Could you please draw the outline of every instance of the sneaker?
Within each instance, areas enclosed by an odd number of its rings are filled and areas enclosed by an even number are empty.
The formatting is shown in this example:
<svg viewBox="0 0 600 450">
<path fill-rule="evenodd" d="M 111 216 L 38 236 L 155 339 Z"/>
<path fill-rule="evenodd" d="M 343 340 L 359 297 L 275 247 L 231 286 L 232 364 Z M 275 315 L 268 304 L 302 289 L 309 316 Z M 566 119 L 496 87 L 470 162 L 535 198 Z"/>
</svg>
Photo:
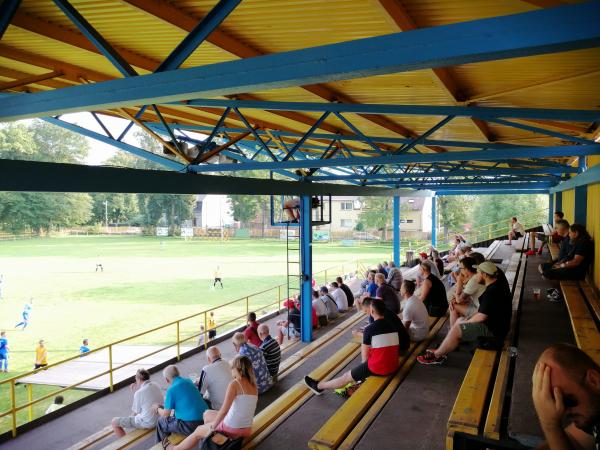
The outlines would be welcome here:
<svg viewBox="0 0 600 450">
<path fill-rule="evenodd" d="M 553 302 L 561 302 L 562 300 L 563 299 L 559 296 L 554 296 L 548 295 L 547 298 L 548 301 Z"/>
<path fill-rule="evenodd" d="M 538 272 L 543 275 L 543 271 L 542 264 L 539 264 L 538 267 Z"/>
<path fill-rule="evenodd" d="M 560 293 L 558 289 L 556 288 L 550 288 L 546 291 L 548 295 L 556 295 Z"/>
<path fill-rule="evenodd" d="M 417 361 L 422 364 L 425 365 L 438 365 L 443 364 L 446 360 L 446 356 L 441 356 L 443 357 L 436 358 L 434 353 L 431 351 L 427 350 L 423 355 L 417 356 Z"/>
<path fill-rule="evenodd" d="M 313 379 L 309 376 L 305 376 L 304 379 L 304 384 L 316 395 L 322 395 L 323 391 L 323 390 L 318 388 L 318 381 Z"/>
<path fill-rule="evenodd" d="M 537 253 L 533 250 L 530 250 L 526 252 L 527 257 L 528 256 L 532 256 L 536 254 Z"/>
<path fill-rule="evenodd" d="M 334 392 L 335 394 L 340 396 L 344 398 L 349 398 L 356 389 L 356 383 L 352 382 L 351 382 L 345 386 L 341 388 L 335 389 Z"/>
</svg>

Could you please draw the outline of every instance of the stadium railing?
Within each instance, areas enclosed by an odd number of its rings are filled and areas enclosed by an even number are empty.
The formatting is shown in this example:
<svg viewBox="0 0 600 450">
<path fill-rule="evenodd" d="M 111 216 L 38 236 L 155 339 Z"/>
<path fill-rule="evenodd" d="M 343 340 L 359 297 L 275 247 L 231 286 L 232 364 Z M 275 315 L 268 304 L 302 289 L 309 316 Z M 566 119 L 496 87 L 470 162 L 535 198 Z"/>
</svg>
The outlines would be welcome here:
<svg viewBox="0 0 600 450">
<path fill-rule="evenodd" d="M 273 313 L 280 312 L 286 300 L 285 295 L 287 291 L 286 284 L 281 284 L 274 287 L 233 300 L 188 316 L 113 342 L 90 351 L 86 356 L 108 350 L 108 369 L 34 399 L 32 385 L 27 383 L 28 392 L 27 401 L 19 404 L 16 393 L 16 387 L 20 379 L 80 359 L 82 355 L 78 354 L 42 368 L 23 373 L 0 381 L 0 394 L 8 386 L 11 408 L 0 413 L 0 424 L 5 416 L 11 416 L 10 429 L 14 438 L 17 434 L 17 426 L 34 421 L 33 406 L 73 389 L 76 389 L 101 377 L 109 376 L 108 390 L 112 392 L 116 383 L 113 376 L 115 372 L 149 357 L 174 347 L 176 351 L 176 359 L 180 361 L 182 344 L 193 342 L 193 347 L 207 347 L 210 341 L 209 336 L 209 316 L 211 312 L 221 310 L 235 305 L 244 313 L 230 316 L 224 321 L 218 323 L 214 328 L 222 335 L 236 329 L 245 324 L 249 312 L 255 310 L 267 310 L 271 308 Z M 156 349 L 123 363 L 115 364 L 113 358 L 113 353 L 116 346 L 146 337 L 154 333 L 162 332 L 161 343 L 165 342 L 164 333 L 169 330 L 169 336 L 175 336 L 174 342 L 167 340 L 167 345 L 161 345 Z M 330 267 L 313 274 L 315 280 L 319 279 L 328 280 L 328 275 L 337 276 L 351 272 L 362 273 L 365 269 L 364 264 L 358 260 Z M 204 325 L 204 330 L 185 335 L 184 324 L 188 323 L 188 328 L 199 330 L 198 321 L 199 317 Z M 17 413 L 27 410 L 26 419 L 18 420 Z M 275 301 L 264 300 L 275 297 Z M 264 296 L 269 293 L 272 297 Z"/>
</svg>

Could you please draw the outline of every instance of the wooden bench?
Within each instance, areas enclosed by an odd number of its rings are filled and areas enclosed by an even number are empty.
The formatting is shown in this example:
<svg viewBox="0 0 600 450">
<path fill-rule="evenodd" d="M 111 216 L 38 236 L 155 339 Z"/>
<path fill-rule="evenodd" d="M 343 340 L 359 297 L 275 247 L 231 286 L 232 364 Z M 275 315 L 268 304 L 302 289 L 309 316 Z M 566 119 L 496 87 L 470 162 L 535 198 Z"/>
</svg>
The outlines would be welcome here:
<svg viewBox="0 0 600 450">
<path fill-rule="evenodd" d="M 397 387 L 406 376 L 416 361 L 416 356 L 424 351 L 446 321 L 448 316 L 441 318 L 431 318 L 430 331 L 428 338 L 418 343 L 412 343 L 406 355 L 399 358 L 400 368 L 396 374 L 384 377 L 369 377 L 361 386 L 330 418 L 309 441 L 308 446 L 313 449 L 337 449 L 344 440 L 355 441 L 369 425 L 385 402 L 378 401 L 381 395 L 392 382 Z M 393 390 L 388 390 L 389 395 L 393 394 Z M 377 402 L 374 410 L 370 408 Z"/>
<path fill-rule="evenodd" d="M 514 339 L 514 335 L 517 328 L 517 319 L 522 293 L 526 261 L 524 254 L 515 253 L 512 257 L 506 273 L 513 294 L 512 303 L 512 313 L 510 330 L 504 342 L 502 350 L 498 351 L 477 349 L 470 364 L 458 394 L 448 421 L 448 431 L 446 439 L 446 449 L 462 448 L 463 442 L 457 443 L 457 434 L 471 436 L 479 436 L 489 440 L 496 441 L 500 439 L 501 423 L 509 379 L 511 357 L 509 348 Z M 523 249 L 527 244 L 527 239 L 523 240 Z"/>
<path fill-rule="evenodd" d="M 127 433 L 125 436 L 124 436 L 110 443 L 102 448 L 102 450 L 123 450 L 138 445 L 140 441 L 146 439 L 151 436 L 155 433 L 155 429 L 137 429 Z"/>
<path fill-rule="evenodd" d="M 172 445 L 176 445 L 178 444 L 186 438 L 186 436 L 178 434 L 171 434 L 168 439 L 169 441 Z M 163 450 L 163 446 L 161 442 L 159 442 L 150 447 L 150 450 Z"/>
<path fill-rule="evenodd" d="M 113 430 L 111 426 L 107 426 L 101 430 L 89 436 L 75 444 L 69 447 L 67 450 L 84 450 L 90 447 L 98 445 L 101 441 L 109 437 L 113 434 Z"/>
</svg>

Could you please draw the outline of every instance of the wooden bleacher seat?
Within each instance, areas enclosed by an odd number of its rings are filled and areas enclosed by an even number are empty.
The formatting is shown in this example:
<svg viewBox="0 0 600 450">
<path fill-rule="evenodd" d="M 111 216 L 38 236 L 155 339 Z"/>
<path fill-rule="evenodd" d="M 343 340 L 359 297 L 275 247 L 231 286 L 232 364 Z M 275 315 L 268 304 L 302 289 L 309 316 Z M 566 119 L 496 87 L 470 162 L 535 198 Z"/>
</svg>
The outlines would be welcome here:
<svg viewBox="0 0 600 450">
<path fill-rule="evenodd" d="M 169 442 L 174 445 L 178 444 L 185 439 L 186 436 L 178 434 L 171 434 L 169 437 Z M 159 442 L 150 447 L 150 450 L 163 450 L 163 446 L 161 442 Z"/>
<path fill-rule="evenodd" d="M 412 343 L 406 355 L 400 357 L 400 369 L 396 374 L 385 377 L 369 377 L 361 386 L 336 412 L 317 432 L 309 441 L 308 446 L 313 449 L 331 449 L 338 448 L 342 442 L 348 438 L 351 433 L 359 437 L 359 431 L 366 429 L 383 405 L 378 403 L 377 411 L 370 411 L 371 407 L 394 379 L 396 387 L 404 379 L 416 360 L 416 355 L 422 353 L 427 347 L 447 320 L 447 316 L 440 318 L 431 318 L 430 331 L 428 338 L 418 343 Z M 368 417 L 358 425 L 368 412 Z M 350 441 L 357 438 L 350 437 Z"/>
<path fill-rule="evenodd" d="M 118 439 L 103 447 L 102 446 L 102 450 L 123 450 L 138 445 L 140 441 L 145 439 L 151 436 L 155 433 L 155 429 L 137 429 L 127 433 L 125 436 Z"/>
<path fill-rule="evenodd" d="M 75 444 L 69 447 L 67 450 L 84 450 L 90 447 L 98 445 L 101 441 L 107 438 L 113 434 L 112 426 L 107 426 L 101 430 L 89 436 Z"/>
</svg>

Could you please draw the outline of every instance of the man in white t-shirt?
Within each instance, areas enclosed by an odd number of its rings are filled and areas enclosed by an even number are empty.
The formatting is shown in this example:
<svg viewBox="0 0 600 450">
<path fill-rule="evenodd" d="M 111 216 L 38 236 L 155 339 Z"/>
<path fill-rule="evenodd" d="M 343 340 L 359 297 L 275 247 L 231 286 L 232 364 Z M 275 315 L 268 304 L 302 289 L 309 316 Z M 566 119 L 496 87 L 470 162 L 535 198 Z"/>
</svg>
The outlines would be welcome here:
<svg viewBox="0 0 600 450">
<path fill-rule="evenodd" d="M 198 388 L 206 401 L 210 401 L 210 409 L 217 410 L 221 409 L 229 383 L 233 380 L 230 365 L 221 358 L 220 349 L 216 346 L 211 346 L 207 352 L 207 359 L 209 364 L 203 367 L 198 383 Z"/>
<path fill-rule="evenodd" d="M 404 300 L 403 305 L 402 318 L 403 324 L 409 334 L 411 341 L 420 341 L 426 338 L 429 332 L 429 317 L 426 306 L 419 298 L 414 295 L 415 287 L 415 282 L 408 280 L 404 280 L 401 286 L 400 292 Z"/>
<path fill-rule="evenodd" d="M 510 245 L 512 244 L 512 240 L 516 240 L 525 235 L 525 230 L 522 224 L 518 222 L 517 218 L 516 217 L 512 217 L 511 222 L 511 230 L 508 234 L 508 242 L 506 242 L 506 245 Z"/>
<path fill-rule="evenodd" d="M 158 416 L 152 407 L 155 404 L 162 404 L 164 400 L 162 392 L 159 386 L 155 383 L 150 381 L 150 375 L 148 371 L 144 369 L 139 369 L 135 376 L 135 383 L 131 386 L 134 393 L 132 409 L 133 415 L 126 417 L 117 417 L 113 418 L 111 424 L 114 432 L 117 437 L 121 437 L 126 434 L 125 429 L 151 429 L 156 427 Z"/>
<path fill-rule="evenodd" d="M 319 327 L 328 325 L 327 310 L 326 305 L 320 300 L 319 291 L 313 290 L 312 302 L 312 306 L 316 313 L 318 321 Z"/>
<path fill-rule="evenodd" d="M 330 293 L 334 300 L 340 312 L 345 312 L 348 308 L 348 302 L 347 297 L 343 290 L 339 286 L 337 282 L 331 282 L 331 291 Z"/>
</svg>

